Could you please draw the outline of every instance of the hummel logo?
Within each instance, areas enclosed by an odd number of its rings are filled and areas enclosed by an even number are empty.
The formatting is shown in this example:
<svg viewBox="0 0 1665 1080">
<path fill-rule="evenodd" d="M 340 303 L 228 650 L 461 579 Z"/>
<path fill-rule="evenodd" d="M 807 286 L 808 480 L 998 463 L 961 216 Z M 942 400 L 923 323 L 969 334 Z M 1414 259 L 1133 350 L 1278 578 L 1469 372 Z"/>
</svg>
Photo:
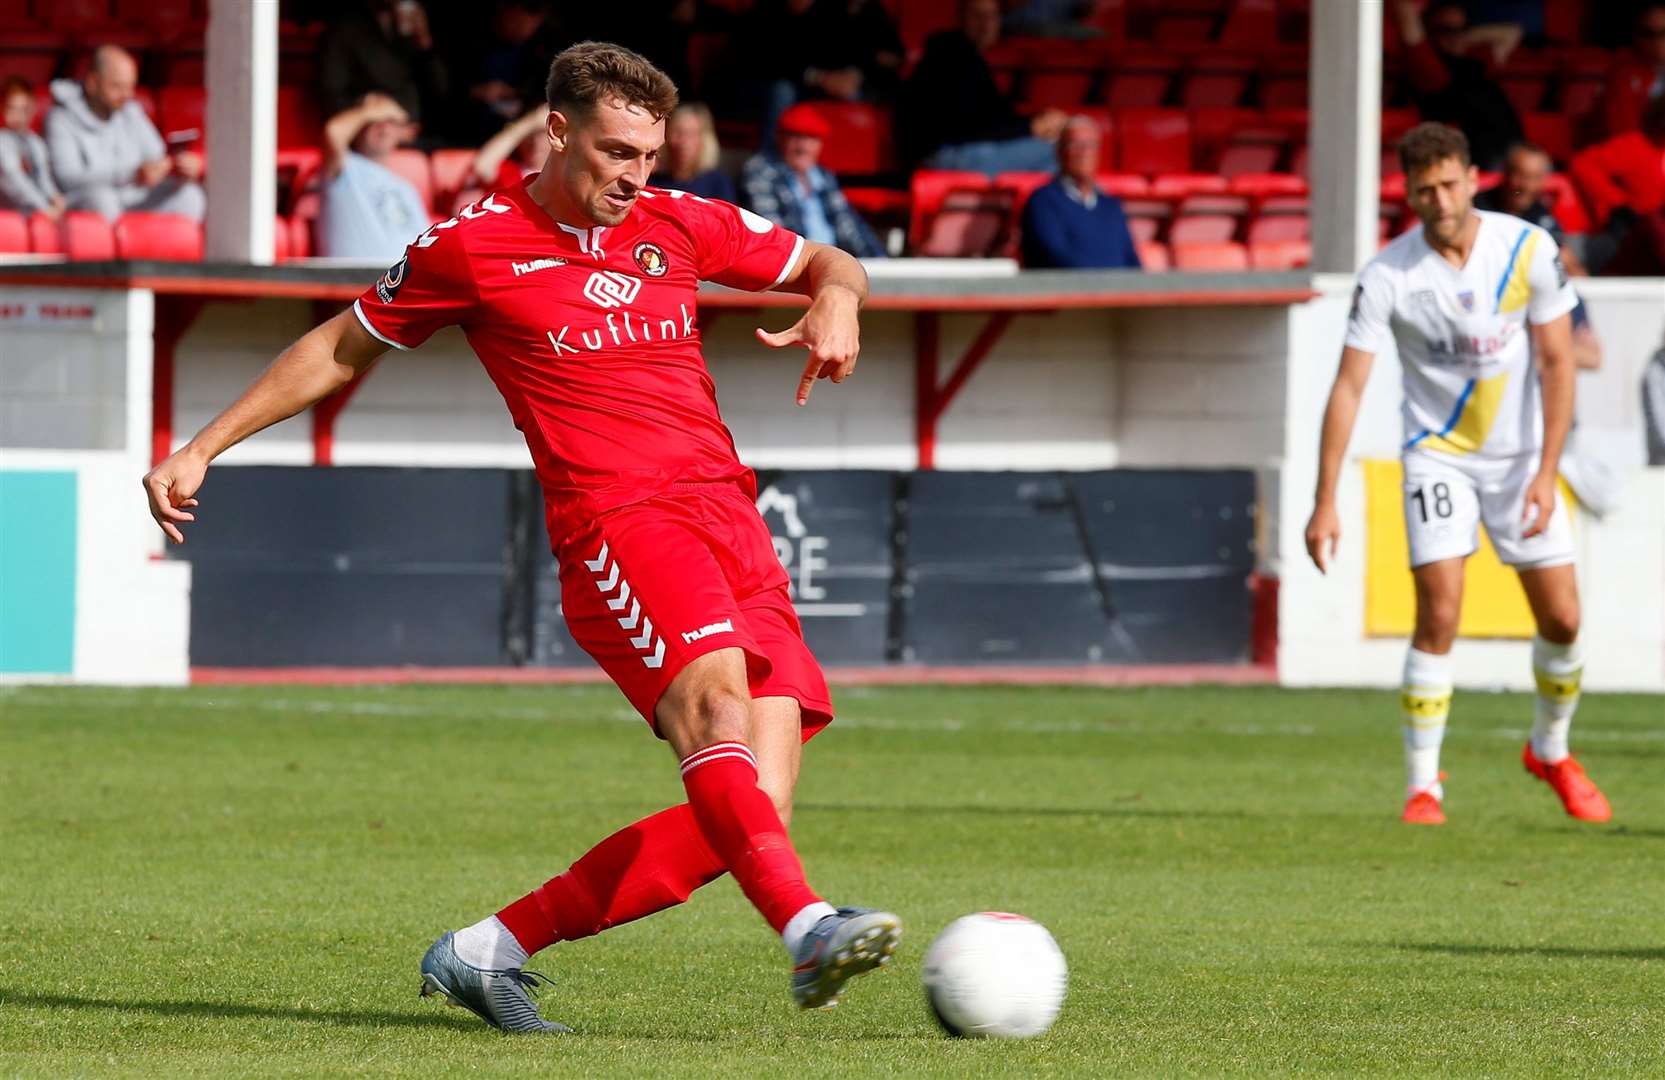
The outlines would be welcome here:
<svg viewBox="0 0 1665 1080">
<path fill-rule="evenodd" d="M 512 262 L 511 266 L 515 276 L 520 276 L 544 269 L 554 268 L 566 265 L 566 260 L 562 258 L 545 258 L 523 263 L 519 262 Z"/>
<path fill-rule="evenodd" d="M 704 638 L 719 633 L 733 633 L 732 619 L 706 625 L 694 631 L 686 631 L 681 634 L 687 644 L 691 644 Z"/>
</svg>

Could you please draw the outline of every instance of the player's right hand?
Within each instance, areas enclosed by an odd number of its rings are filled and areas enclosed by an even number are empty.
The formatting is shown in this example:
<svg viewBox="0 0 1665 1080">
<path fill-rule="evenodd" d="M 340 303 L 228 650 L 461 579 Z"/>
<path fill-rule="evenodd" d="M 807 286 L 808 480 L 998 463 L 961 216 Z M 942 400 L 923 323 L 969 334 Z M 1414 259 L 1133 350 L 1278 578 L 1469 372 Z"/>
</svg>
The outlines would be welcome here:
<svg viewBox="0 0 1665 1080">
<path fill-rule="evenodd" d="M 1305 540 L 1308 553 L 1321 573 L 1326 573 L 1338 546 L 1341 533 L 1340 521 L 1333 504 L 1323 503 L 1316 506 L 1305 530 Z"/>
<path fill-rule="evenodd" d="M 195 454 L 182 449 L 153 468 L 142 480 L 153 519 L 175 544 L 182 544 L 185 540 L 179 525 L 195 521 L 193 515 L 184 511 L 199 505 L 195 495 L 206 473 L 207 463 Z"/>
</svg>

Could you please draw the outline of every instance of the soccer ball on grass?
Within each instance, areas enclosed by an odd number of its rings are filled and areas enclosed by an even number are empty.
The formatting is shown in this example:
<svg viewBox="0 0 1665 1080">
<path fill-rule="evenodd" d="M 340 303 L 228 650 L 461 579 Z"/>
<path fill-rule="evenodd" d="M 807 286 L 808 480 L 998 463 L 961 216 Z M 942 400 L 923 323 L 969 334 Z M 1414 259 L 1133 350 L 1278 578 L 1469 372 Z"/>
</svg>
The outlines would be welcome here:
<svg viewBox="0 0 1665 1080">
<path fill-rule="evenodd" d="M 1067 964 L 1055 940 L 1043 926 L 1021 915 L 985 911 L 955 920 L 931 943 L 923 962 L 922 978 L 928 1002 L 941 1026 L 951 1035 L 965 1037 L 1024 1038 L 1040 1035 L 1049 1029 L 1060 1011 L 1067 985 Z"/>
</svg>

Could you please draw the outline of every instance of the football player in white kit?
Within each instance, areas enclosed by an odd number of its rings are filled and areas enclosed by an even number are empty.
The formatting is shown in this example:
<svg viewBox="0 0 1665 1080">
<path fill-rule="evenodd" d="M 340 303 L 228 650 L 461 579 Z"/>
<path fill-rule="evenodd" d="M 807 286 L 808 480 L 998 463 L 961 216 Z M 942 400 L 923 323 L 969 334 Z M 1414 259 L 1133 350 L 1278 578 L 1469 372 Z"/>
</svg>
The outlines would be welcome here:
<svg viewBox="0 0 1665 1080">
<path fill-rule="evenodd" d="M 1543 229 L 1511 216 L 1473 209 L 1478 177 L 1461 132 L 1427 122 L 1407 132 L 1399 148 L 1410 202 L 1423 226 L 1395 239 L 1364 268 L 1358 279 L 1341 362 L 1324 417 L 1316 505 L 1304 535 L 1310 556 L 1324 572 L 1342 532 L 1334 501 L 1337 479 L 1374 356 L 1392 339 L 1402 364 L 1405 516 L 1416 599 L 1415 628 L 1404 670 L 1401 700 L 1408 787 L 1403 821 L 1419 824 L 1444 823 L 1439 752 L 1452 697 L 1450 653 L 1458 629 L 1466 558 L 1477 550 L 1477 527 L 1483 523 L 1500 559 L 1516 569 L 1537 624 L 1532 653 L 1537 690 L 1535 723 L 1521 758 L 1528 772 L 1550 784 L 1570 816 L 1604 822 L 1612 815 L 1607 801 L 1568 750 L 1568 729 L 1579 698 L 1583 659 L 1578 639 L 1580 615 L 1570 518 L 1558 490 L 1558 463 L 1572 419 L 1575 369 L 1569 314 L 1577 302 L 1553 241 Z"/>
</svg>

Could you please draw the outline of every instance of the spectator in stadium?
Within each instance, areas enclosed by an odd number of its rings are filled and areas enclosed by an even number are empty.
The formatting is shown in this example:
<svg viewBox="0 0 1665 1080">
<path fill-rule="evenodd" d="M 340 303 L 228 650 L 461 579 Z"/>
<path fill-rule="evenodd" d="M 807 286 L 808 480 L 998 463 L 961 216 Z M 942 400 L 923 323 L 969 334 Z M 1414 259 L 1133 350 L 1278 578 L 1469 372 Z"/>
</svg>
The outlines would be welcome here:
<svg viewBox="0 0 1665 1080">
<path fill-rule="evenodd" d="M 1604 96 L 1604 104 L 1607 135 L 1612 136 L 1639 129 L 1648 105 L 1665 96 L 1665 3 L 1648 3 L 1638 13 L 1634 29 L 1632 50 L 1613 66 Z"/>
<path fill-rule="evenodd" d="M 1508 214 L 1520 218 L 1545 230 L 1556 243 L 1564 268 L 1571 277 L 1584 277 L 1588 274 L 1559 221 L 1543 200 L 1543 192 L 1554 165 L 1548 153 L 1539 146 L 1522 141 L 1509 149 L 1502 184 L 1475 197 L 1474 204 L 1479 209 Z M 1601 363 L 1601 344 L 1589 319 L 1587 308 L 1581 298 L 1571 314 L 1575 360 L 1581 370 L 1598 370 Z"/>
<path fill-rule="evenodd" d="M 762 0 L 742 16 L 729 51 L 737 60 L 731 95 L 738 101 L 763 102 L 764 147 L 772 146 L 780 115 L 795 103 L 807 100 L 884 100 L 893 95 L 898 85 L 904 50 L 894 24 L 879 0 Z"/>
<path fill-rule="evenodd" d="M 1002 14 L 998 0 L 960 0 L 960 28 L 933 34 L 904 89 L 899 117 L 903 155 L 908 163 L 936 169 L 977 171 L 992 175 L 1005 171 L 1044 171 L 1052 169 L 1056 142 L 1069 116 L 1058 109 L 1046 109 L 1032 117 L 1020 116 L 1009 99 L 999 91 L 984 53 L 1000 40 Z"/>
<path fill-rule="evenodd" d="M 557 31 L 542 0 L 496 0 L 492 15 L 479 34 L 468 36 L 466 58 L 451 65 L 466 74 L 470 104 L 460 126 L 468 141 L 485 140 L 528 112 L 534 105 L 542 103 L 549 64 L 562 43 L 556 40 Z"/>
<path fill-rule="evenodd" d="M 1654 101 L 1644 115 L 1642 129 L 1618 135 L 1575 154 L 1569 170 L 1602 232 L 1590 240 L 1587 262 L 1596 273 L 1618 275 L 1649 275 L 1665 273 L 1665 96 Z"/>
<path fill-rule="evenodd" d="M 665 145 L 661 157 L 662 169 L 654 174 L 650 181 L 656 186 L 686 191 L 699 196 L 737 202 L 735 186 L 731 178 L 718 167 L 720 147 L 711 110 L 700 102 L 683 102 L 673 112 L 667 121 Z"/>
<path fill-rule="evenodd" d="M 1483 170 L 1498 169 L 1509 146 L 1523 137 L 1523 126 L 1510 100 L 1491 76 L 1491 69 L 1504 63 L 1521 41 L 1522 31 L 1518 24 L 1469 25 L 1466 9 L 1459 0 L 1434 0 L 1423 13 L 1418 11 L 1416 0 L 1396 0 L 1395 11 L 1414 99 L 1423 119 L 1447 123 L 1462 130 L 1470 142 L 1475 164 Z M 1487 60 L 1471 55 L 1483 50 Z"/>
<path fill-rule="evenodd" d="M 506 126 L 484 143 L 476 155 L 473 165 L 473 174 L 478 186 L 488 188 L 517 187 L 523 179 L 541 171 L 549 149 L 549 142 L 544 132 L 549 110 L 547 105 L 540 105 Z M 472 196 L 475 191 L 461 193 Z M 472 197 L 460 201 L 474 201 Z"/>
<path fill-rule="evenodd" d="M 744 203 L 750 210 L 810 240 L 833 245 L 864 259 L 884 256 L 885 252 L 870 228 L 850 206 L 834 177 L 817 163 L 830 129 L 825 120 L 808 105 L 795 105 L 782 114 L 779 124 L 779 151 L 760 151 L 744 164 L 741 187 Z"/>
<path fill-rule="evenodd" d="M 1029 197 L 1022 216 L 1022 249 L 1024 265 L 1033 268 L 1141 268 L 1141 262 L 1119 199 L 1098 190 L 1095 179 L 1102 136 L 1097 122 L 1079 116 L 1068 122 L 1058 142 L 1058 174 Z"/>
<path fill-rule="evenodd" d="M 393 152 L 413 138 L 417 128 L 402 105 L 387 94 L 370 92 L 360 103 L 331 117 L 324 126 L 324 173 L 318 234 L 320 255 L 392 262 L 398 259 L 408 243 L 430 225 L 430 213 L 416 187 L 386 165 Z"/>
<path fill-rule="evenodd" d="M 324 115 L 331 116 L 354 109 L 367 93 L 374 92 L 394 98 L 412 120 L 425 121 L 435 132 L 444 128 L 443 108 L 448 99 L 450 78 L 447 66 L 435 47 L 426 9 L 416 0 L 358 0 L 324 30 L 317 43 L 318 99 Z"/>
<path fill-rule="evenodd" d="M 1027 0 L 1009 8 L 1003 20 L 1005 32 L 1015 35 L 1078 39 L 1102 36 L 1102 31 L 1083 22 L 1098 6 L 1096 0 Z"/>
<path fill-rule="evenodd" d="M 10 78 L 0 85 L 0 106 L 3 110 L 4 126 L 0 128 L 0 208 L 19 211 L 26 215 L 40 213 L 55 221 L 65 210 L 65 198 L 53 180 L 46 143 L 31 127 L 36 109 L 34 91 L 28 82 L 20 78 Z"/>
<path fill-rule="evenodd" d="M 205 195 L 198 181 L 204 171 L 201 156 L 186 150 L 172 153 L 134 96 L 139 68 L 133 57 L 118 46 L 98 46 L 84 81 L 56 80 L 50 85 L 54 106 L 47 115 L 45 133 L 52 171 L 70 209 L 90 209 L 113 223 L 125 211 L 135 210 L 179 214 L 201 222 L 205 211 Z"/>
</svg>

